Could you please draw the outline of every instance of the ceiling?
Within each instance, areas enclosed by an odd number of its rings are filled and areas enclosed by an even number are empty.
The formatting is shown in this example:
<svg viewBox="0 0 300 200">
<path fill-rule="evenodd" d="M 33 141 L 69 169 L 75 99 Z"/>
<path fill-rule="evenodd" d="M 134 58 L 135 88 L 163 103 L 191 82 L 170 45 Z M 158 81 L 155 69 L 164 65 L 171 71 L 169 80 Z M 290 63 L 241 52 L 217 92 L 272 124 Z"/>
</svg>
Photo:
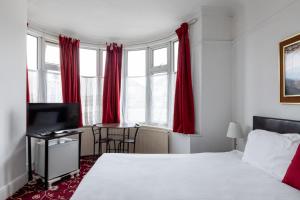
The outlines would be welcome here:
<svg viewBox="0 0 300 200">
<path fill-rule="evenodd" d="M 124 43 L 124 44 L 145 42 L 164 37 L 175 31 L 176 28 L 184 21 L 192 19 L 199 13 L 201 6 L 208 5 L 218 5 L 231 2 L 231 0 L 28 0 L 28 18 L 29 26 L 50 33 L 63 34 L 78 38 L 82 40 L 97 43 L 102 43 L 115 41 Z"/>
</svg>

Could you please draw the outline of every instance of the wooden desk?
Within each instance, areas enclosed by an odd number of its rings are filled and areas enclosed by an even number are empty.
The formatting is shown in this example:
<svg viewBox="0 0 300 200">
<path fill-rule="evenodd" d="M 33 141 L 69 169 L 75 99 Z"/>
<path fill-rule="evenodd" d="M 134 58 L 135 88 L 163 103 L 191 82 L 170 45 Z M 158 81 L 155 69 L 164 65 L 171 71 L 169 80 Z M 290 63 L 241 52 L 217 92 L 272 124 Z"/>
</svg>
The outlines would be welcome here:
<svg viewBox="0 0 300 200">
<path fill-rule="evenodd" d="M 26 133 L 28 146 L 28 181 L 32 180 L 33 178 L 32 173 L 32 169 L 31 146 L 31 139 L 34 138 L 42 140 L 46 141 L 45 142 L 45 163 L 44 167 L 45 167 L 44 171 L 45 173 L 44 177 L 45 181 L 45 189 L 48 189 L 48 180 L 49 182 L 48 173 L 48 161 L 49 145 L 48 145 L 50 140 L 58 139 L 64 137 L 68 137 L 74 135 L 78 135 L 78 156 L 79 154 L 78 163 L 78 169 L 80 169 L 80 165 L 81 147 L 81 137 L 82 131 L 74 130 L 70 130 L 70 132 L 66 132 L 66 133 L 63 132 L 58 134 L 56 133 L 49 135 L 42 135 L 34 133 Z"/>
</svg>

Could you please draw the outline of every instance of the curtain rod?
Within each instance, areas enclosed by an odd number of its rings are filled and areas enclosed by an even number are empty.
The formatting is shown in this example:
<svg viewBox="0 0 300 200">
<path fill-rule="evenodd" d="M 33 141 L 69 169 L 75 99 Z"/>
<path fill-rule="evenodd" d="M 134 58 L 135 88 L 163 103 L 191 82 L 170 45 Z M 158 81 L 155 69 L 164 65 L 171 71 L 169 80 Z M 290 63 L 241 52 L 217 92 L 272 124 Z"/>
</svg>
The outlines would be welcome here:
<svg viewBox="0 0 300 200">
<path fill-rule="evenodd" d="M 36 32 L 43 35 L 47 37 L 48 36 L 53 37 L 53 39 L 57 39 L 58 40 L 59 35 L 61 35 L 74 38 L 78 39 L 78 38 L 73 36 L 69 34 L 53 32 L 47 31 L 34 25 L 33 26 L 29 23 L 28 22 L 28 26 L 27 26 L 30 32 L 31 31 Z M 80 42 L 87 45 L 98 46 L 105 46 L 105 43 L 96 43 L 96 42 L 94 43 L 82 40 L 80 40 Z"/>
<path fill-rule="evenodd" d="M 161 38 L 157 39 L 144 42 L 140 43 L 129 43 L 129 46 L 136 46 L 148 44 L 155 43 L 161 41 L 163 41 L 170 38 L 175 37 L 176 37 L 176 35 L 175 30 L 165 36 Z M 187 22 L 189 25 L 190 26 L 194 25 L 198 20 L 197 18 L 194 18 L 192 19 Z"/>
<path fill-rule="evenodd" d="M 190 26 L 191 25 L 195 24 L 198 20 L 197 18 L 196 18 L 194 18 L 190 20 L 187 22 Z"/>
<path fill-rule="evenodd" d="M 66 34 L 62 33 L 62 34 L 54 32 L 47 32 L 41 28 L 37 28 L 39 27 L 33 25 L 32 27 L 30 23 L 27 23 L 27 27 L 33 31 L 37 31 L 42 34 L 45 35 L 47 35 L 54 38 L 58 38 L 60 36 L 58 35 L 63 35 L 67 36 L 72 37 L 70 34 Z M 170 38 L 175 37 L 175 31 L 171 31 L 173 32 L 161 38 L 156 39 L 154 40 L 150 40 L 145 42 L 135 43 L 130 43 L 124 45 L 126 46 L 133 46 L 149 44 L 154 43 L 165 40 Z M 89 42 L 82 40 L 80 40 L 81 43 L 86 45 L 99 46 L 105 46 L 107 42 L 103 43 L 96 43 Z M 190 26 L 195 24 L 198 20 L 197 18 L 193 18 L 187 22 Z"/>
</svg>

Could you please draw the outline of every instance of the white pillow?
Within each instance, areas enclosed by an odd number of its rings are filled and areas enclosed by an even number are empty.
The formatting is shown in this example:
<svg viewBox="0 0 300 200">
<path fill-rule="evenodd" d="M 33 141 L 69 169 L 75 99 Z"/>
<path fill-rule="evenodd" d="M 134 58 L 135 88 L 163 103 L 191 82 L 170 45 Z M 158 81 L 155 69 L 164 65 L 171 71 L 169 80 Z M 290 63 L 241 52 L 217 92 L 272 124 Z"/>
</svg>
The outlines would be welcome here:
<svg viewBox="0 0 300 200">
<path fill-rule="evenodd" d="M 281 181 L 284 177 L 287 170 L 294 156 L 300 142 L 300 134 L 280 134 L 275 132 L 271 132 L 263 130 L 255 130 L 250 132 L 242 160 L 254 166 L 263 170 L 271 175 L 277 179 Z"/>
</svg>

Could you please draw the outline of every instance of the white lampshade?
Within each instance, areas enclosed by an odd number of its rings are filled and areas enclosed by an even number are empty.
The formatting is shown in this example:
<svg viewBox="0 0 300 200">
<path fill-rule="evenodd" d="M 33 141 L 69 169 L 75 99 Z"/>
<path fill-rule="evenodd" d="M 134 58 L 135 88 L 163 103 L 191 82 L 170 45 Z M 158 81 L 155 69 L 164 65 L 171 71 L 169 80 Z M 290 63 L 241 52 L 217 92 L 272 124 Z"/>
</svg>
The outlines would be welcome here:
<svg viewBox="0 0 300 200">
<path fill-rule="evenodd" d="M 243 133 L 241 127 L 238 123 L 232 122 L 230 122 L 227 133 L 227 137 L 232 138 L 243 138 Z"/>
</svg>

